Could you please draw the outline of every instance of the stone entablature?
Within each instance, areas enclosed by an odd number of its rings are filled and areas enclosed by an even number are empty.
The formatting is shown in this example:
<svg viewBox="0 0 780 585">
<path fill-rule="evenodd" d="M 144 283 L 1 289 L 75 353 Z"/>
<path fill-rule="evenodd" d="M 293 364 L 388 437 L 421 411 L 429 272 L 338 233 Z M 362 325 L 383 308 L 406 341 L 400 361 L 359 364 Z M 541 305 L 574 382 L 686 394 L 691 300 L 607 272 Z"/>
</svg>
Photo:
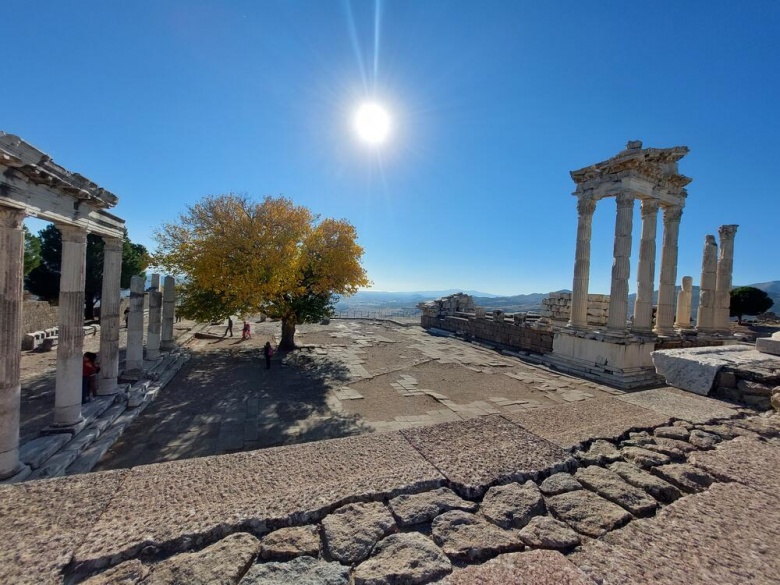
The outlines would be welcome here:
<svg viewBox="0 0 780 585">
<path fill-rule="evenodd" d="M 541 316 L 556 322 L 569 322 L 571 314 L 572 297 L 571 293 L 557 292 L 549 294 L 547 298 L 542 300 L 542 307 Z M 595 327 L 603 327 L 607 324 L 609 313 L 609 295 L 597 294 L 589 294 L 587 306 L 587 325 Z"/>
</svg>

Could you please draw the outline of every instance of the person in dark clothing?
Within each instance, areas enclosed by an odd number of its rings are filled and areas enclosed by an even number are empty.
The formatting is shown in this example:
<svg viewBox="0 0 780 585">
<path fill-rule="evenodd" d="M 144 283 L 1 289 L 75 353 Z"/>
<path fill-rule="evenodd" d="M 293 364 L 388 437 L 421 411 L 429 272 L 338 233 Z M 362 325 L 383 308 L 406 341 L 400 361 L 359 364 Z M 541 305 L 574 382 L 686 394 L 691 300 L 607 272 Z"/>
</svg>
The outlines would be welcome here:
<svg viewBox="0 0 780 585">
<path fill-rule="evenodd" d="M 128 328 L 128 324 L 129 312 L 130 312 L 129 308 L 126 308 L 124 311 L 124 315 L 125 327 Z"/>
<path fill-rule="evenodd" d="M 233 332 L 232 330 L 233 326 L 233 322 L 231 317 L 229 315 L 228 320 L 228 322 L 227 327 L 223 336 L 224 337 L 228 335 L 228 332 L 230 337 L 233 337 Z"/>
<path fill-rule="evenodd" d="M 82 405 L 90 401 L 90 390 L 91 378 L 97 374 L 98 369 L 94 361 L 91 356 L 91 352 L 86 352 L 83 356 L 82 394 Z"/>
<path fill-rule="evenodd" d="M 274 352 L 272 347 L 270 341 L 265 343 L 264 350 L 263 350 L 266 363 L 266 369 L 270 369 L 271 365 L 271 358 Z"/>
</svg>

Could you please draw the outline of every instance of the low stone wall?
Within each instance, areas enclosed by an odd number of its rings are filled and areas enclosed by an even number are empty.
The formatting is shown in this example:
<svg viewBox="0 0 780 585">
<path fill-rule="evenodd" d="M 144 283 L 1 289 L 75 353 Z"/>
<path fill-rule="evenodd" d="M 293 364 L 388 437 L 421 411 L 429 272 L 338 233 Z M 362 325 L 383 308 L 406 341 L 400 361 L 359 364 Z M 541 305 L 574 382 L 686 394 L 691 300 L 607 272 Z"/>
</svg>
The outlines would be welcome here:
<svg viewBox="0 0 780 585">
<path fill-rule="evenodd" d="M 553 335 L 552 331 L 526 323 L 503 320 L 497 321 L 491 317 L 479 318 L 473 315 L 453 315 L 441 317 L 435 317 L 424 315 L 420 318 L 423 329 L 436 328 L 448 331 L 477 340 L 495 344 L 504 348 L 527 351 L 543 354 L 552 352 L 553 340 Z M 499 312 L 500 318 L 504 314 Z"/>
<path fill-rule="evenodd" d="M 542 306 L 541 317 L 555 321 L 569 321 L 571 310 L 571 293 L 566 293 L 557 292 L 550 293 L 548 297 L 542 301 Z M 594 326 L 606 326 L 609 313 L 609 295 L 597 294 L 588 294 L 587 324 Z"/>
<path fill-rule="evenodd" d="M 780 393 L 780 370 L 765 370 L 761 371 L 741 369 L 725 366 L 717 375 L 711 395 L 717 398 L 733 401 L 763 410 L 771 409 L 771 398 L 773 393 Z"/>
<path fill-rule="evenodd" d="M 53 305 L 46 301 L 24 300 L 22 310 L 22 335 L 38 331 L 43 331 L 49 328 L 57 327 L 59 319 L 59 307 Z"/>
<path fill-rule="evenodd" d="M 689 337 L 678 337 L 658 338 L 655 344 L 655 350 L 679 349 L 693 347 L 716 347 L 725 345 L 723 340 L 698 338 L 697 336 L 691 336 Z"/>
</svg>

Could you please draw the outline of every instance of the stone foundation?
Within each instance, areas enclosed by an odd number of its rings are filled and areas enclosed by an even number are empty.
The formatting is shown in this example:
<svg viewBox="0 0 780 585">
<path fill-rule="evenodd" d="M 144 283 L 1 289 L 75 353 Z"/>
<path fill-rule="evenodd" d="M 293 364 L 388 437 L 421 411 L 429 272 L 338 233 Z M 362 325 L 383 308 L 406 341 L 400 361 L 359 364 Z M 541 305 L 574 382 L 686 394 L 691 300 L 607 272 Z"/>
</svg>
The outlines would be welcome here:
<svg viewBox="0 0 780 585">
<path fill-rule="evenodd" d="M 500 311 L 500 316 L 498 321 L 491 317 L 479 318 L 471 314 L 447 315 L 440 318 L 422 314 L 421 321 L 422 327 L 426 329 L 436 328 L 451 332 L 471 340 L 487 342 L 505 349 L 527 351 L 545 355 L 553 350 L 553 335 L 551 331 L 540 327 L 534 323 L 525 322 L 518 320 L 507 321 Z"/>
<path fill-rule="evenodd" d="M 547 298 L 542 300 L 542 307 L 541 316 L 554 321 L 569 322 L 571 313 L 571 293 L 555 292 L 549 294 Z M 606 326 L 609 315 L 609 303 L 610 299 L 609 295 L 597 294 L 589 294 L 587 308 L 587 324 L 591 326 L 602 327 Z"/>
</svg>

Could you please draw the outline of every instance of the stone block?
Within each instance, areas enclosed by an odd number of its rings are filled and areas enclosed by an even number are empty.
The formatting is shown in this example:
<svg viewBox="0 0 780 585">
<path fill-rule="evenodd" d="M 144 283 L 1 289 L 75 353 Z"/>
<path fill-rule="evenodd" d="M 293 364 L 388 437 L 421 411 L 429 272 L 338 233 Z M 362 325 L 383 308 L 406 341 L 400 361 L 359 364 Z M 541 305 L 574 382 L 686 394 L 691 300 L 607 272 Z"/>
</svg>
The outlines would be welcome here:
<svg viewBox="0 0 780 585">
<path fill-rule="evenodd" d="M 592 581 L 563 555 L 557 551 L 545 550 L 535 550 L 527 552 L 503 554 L 480 565 L 466 567 L 454 573 L 442 581 L 442 585 L 487 585 L 491 584 L 512 585 L 593 585 Z"/>
<path fill-rule="evenodd" d="M 58 433 L 36 438 L 22 445 L 19 451 L 19 460 L 23 463 L 29 465 L 33 470 L 37 469 L 47 460 L 64 446 L 73 437 L 68 433 Z"/>
<path fill-rule="evenodd" d="M 716 400 L 695 395 L 671 388 L 660 388 L 621 395 L 615 399 L 651 410 L 665 416 L 681 419 L 698 424 L 704 424 L 714 419 L 731 417 L 736 415 L 736 409 L 732 405 Z"/>
</svg>

